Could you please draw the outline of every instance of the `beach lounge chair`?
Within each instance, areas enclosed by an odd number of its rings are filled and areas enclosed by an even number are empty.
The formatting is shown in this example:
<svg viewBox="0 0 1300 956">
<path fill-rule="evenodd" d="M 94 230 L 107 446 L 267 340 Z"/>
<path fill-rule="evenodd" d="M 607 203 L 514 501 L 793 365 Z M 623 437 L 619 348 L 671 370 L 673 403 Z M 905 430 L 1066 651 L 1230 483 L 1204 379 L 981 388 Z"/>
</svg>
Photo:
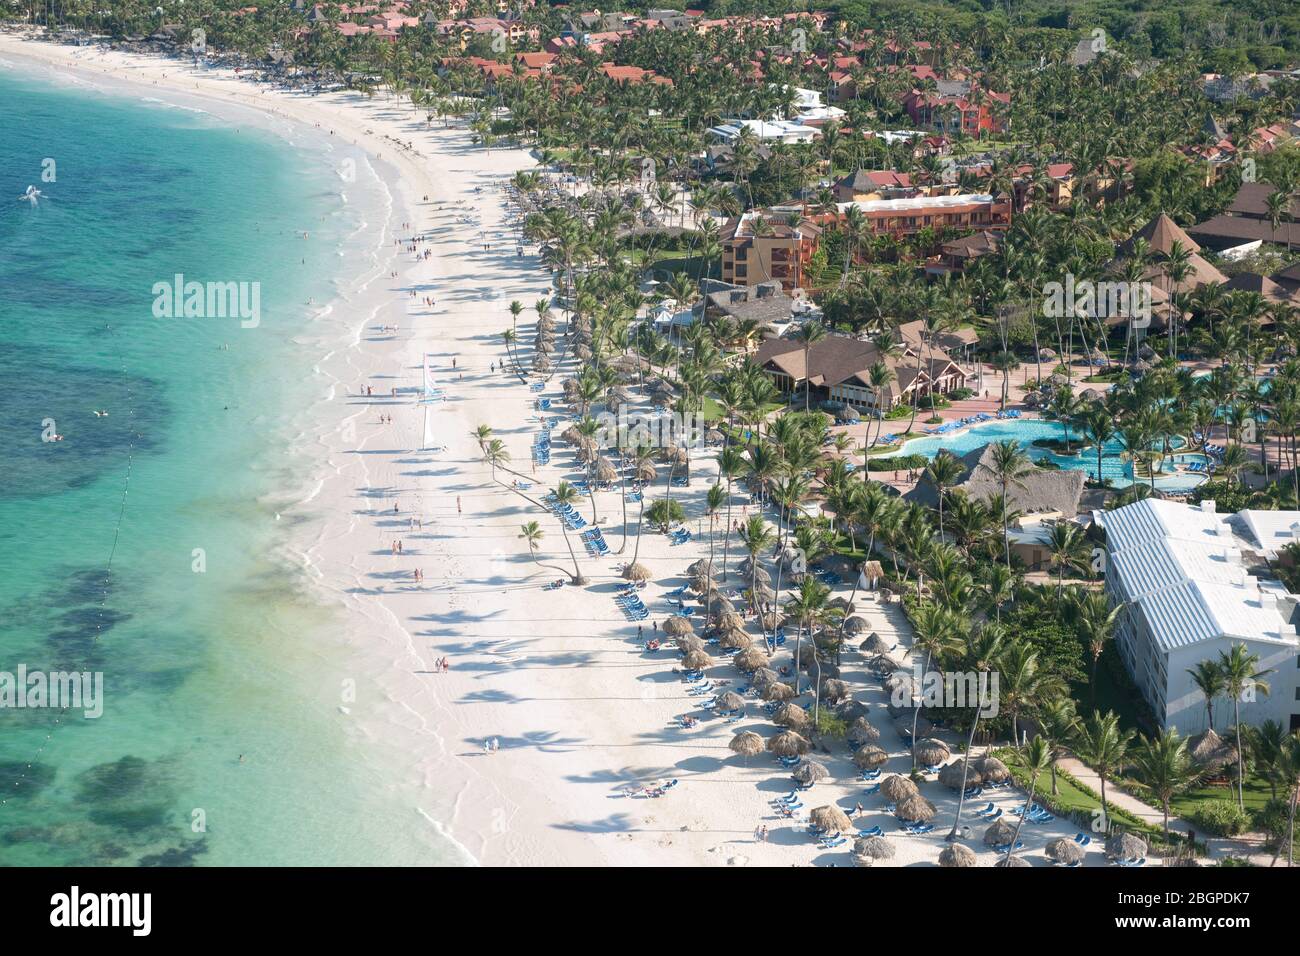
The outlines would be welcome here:
<svg viewBox="0 0 1300 956">
<path fill-rule="evenodd" d="M 874 795 L 880 791 L 881 783 L 875 783 L 863 789 L 863 793 L 867 795 Z"/>
<path fill-rule="evenodd" d="M 1075 834 L 1073 839 L 1075 843 L 1081 846 L 1086 846 L 1090 845 L 1092 841 L 1091 837 L 1081 832 Z"/>
<path fill-rule="evenodd" d="M 822 848 L 827 849 L 834 849 L 847 843 L 847 839 L 841 836 L 837 836 L 833 838 L 823 838 L 819 841 Z"/>
<path fill-rule="evenodd" d="M 996 845 L 991 848 L 998 853 L 1005 853 L 1009 850 L 1018 850 L 1024 847 L 1023 841 L 1017 841 L 1013 848 L 1010 844 Z"/>
<path fill-rule="evenodd" d="M 974 813 L 978 816 L 987 816 L 995 811 L 996 807 L 990 800 L 984 807 L 975 810 Z"/>
<path fill-rule="evenodd" d="M 867 829 L 862 829 L 858 831 L 859 836 L 862 837 L 881 836 L 884 832 L 882 826 L 877 825 Z"/>
</svg>

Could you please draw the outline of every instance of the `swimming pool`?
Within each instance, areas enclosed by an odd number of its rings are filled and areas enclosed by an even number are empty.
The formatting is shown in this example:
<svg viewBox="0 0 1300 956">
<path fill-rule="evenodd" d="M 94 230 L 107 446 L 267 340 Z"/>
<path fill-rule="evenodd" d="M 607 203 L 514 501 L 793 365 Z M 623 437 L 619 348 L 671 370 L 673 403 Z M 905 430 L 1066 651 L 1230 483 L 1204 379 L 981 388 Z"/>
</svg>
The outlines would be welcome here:
<svg viewBox="0 0 1300 956">
<path fill-rule="evenodd" d="M 920 454 L 932 459 L 942 448 L 960 457 L 990 443 L 1011 440 L 1016 441 L 1035 463 L 1046 457 L 1061 468 L 1084 471 L 1092 478 L 1096 479 L 1097 461 L 1095 449 L 1090 447 L 1076 455 L 1061 455 L 1044 448 L 1034 447 L 1033 441 L 1043 439 L 1065 440 L 1067 430 L 1060 422 L 1032 419 L 990 421 L 949 435 L 918 438 L 906 442 L 893 454 Z M 1126 488 L 1134 483 L 1133 464 L 1122 457 L 1125 447 L 1122 441 L 1114 438 L 1103 446 L 1102 476 L 1110 480 L 1114 488 Z M 1191 490 L 1205 480 L 1205 475 L 1174 470 L 1174 463 L 1167 461 L 1162 464 L 1166 474 L 1157 473 L 1155 485 L 1158 490 L 1179 493 Z M 1173 455 L 1173 460 L 1186 464 L 1182 459 L 1205 459 L 1201 454 L 1185 453 Z M 1071 440 L 1079 441 L 1080 430 L 1071 428 L 1070 433 Z M 1179 447 L 1183 443 L 1181 439 L 1174 439 L 1174 446 Z"/>
</svg>

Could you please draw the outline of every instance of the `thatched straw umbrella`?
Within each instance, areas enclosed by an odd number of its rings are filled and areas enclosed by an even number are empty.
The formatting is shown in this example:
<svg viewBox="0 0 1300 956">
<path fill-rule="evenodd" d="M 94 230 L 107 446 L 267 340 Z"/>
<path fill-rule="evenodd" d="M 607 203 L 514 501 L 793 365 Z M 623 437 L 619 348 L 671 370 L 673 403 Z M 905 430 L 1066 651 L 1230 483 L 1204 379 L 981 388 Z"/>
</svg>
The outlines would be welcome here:
<svg viewBox="0 0 1300 956">
<path fill-rule="evenodd" d="M 748 758 L 762 752 L 764 748 L 764 742 L 760 735 L 751 731 L 743 731 L 735 736 L 729 744 L 729 750 L 743 757 Z"/>
<path fill-rule="evenodd" d="M 935 807 L 929 800 L 917 793 L 905 797 L 897 802 L 896 809 L 896 815 L 898 819 L 911 822 L 927 822 L 935 817 L 937 811 Z"/>
<path fill-rule="evenodd" d="M 703 572 L 693 575 L 688 584 L 689 588 L 698 596 L 703 603 L 705 596 L 710 592 L 717 592 L 717 586 L 715 582 Z"/>
<path fill-rule="evenodd" d="M 960 868 L 975 867 L 977 863 L 976 855 L 973 850 L 961 843 L 953 843 L 945 847 L 938 857 L 938 866 L 948 868 Z"/>
<path fill-rule="evenodd" d="M 896 774 L 885 777 L 881 784 L 881 792 L 889 802 L 897 803 L 909 796 L 919 795 L 919 791 L 915 783 L 909 778 Z"/>
<path fill-rule="evenodd" d="M 719 695 L 715 698 L 713 708 L 717 711 L 723 712 L 743 710 L 745 705 L 745 699 L 733 691 L 729 691 Z"/>
<path fill-rule="evenodd" d="M 984 783 L 1001 783 L 1011 779 L 1011 774 L 1006 765 L 996 758 L 987 756 L 976 760 L 971 764 L 979 773 Z"/>
<path fill-rule="evenodd" d="M 888 753 L 876 745 L 867 744 L 863 746 L 854 753 L 852 759 L 855 766 L 862 770 L 874 769 L 884 765 L 888 759 Z"/>
<path fill-rule="evenodd" d="M 687 653 L 683 659 L 683 667 L 689 670 L 700 670 L 714 666 L 715 662 L 708 654 L 700 650 L 692 650 Z"/>
<path fill-rule="evenodd" d="M 670 615 L 664 622 L 662 626 L 664 633 L 671 637 L 675 637 L 693 634 L 693 625 L 689 618 L 678 615 Z"/>
<path fill-rule="evenodd" d="M 771 604 L 775 601 L 776 595 L 772 588 L 760 582 L 752 588 L 746 589 L 745 594 L 751 605 Z"/>
<path fill-rule="evenodd" d="M 829 608 L 843 611 L 845 615 L 852 615 L 856 607 L 848 599 L 841 597 L 836 597 L 827 602 L 827 607 Z"/>
<path fill-rule="evenodd" d="M 1004 846 L 1010 843 L 1015 835 L 1015 828 L 1006 819 L 998 819 L 985 832 L 983 841 L 986 846 Z"/>
<path fill-rule="evenodd" d="M 860 747 L 865 745 L 878 743 L 881 737 L 880 731 L 870 723 L 866 717 L 858 717 L 851 725 L 847 735 L 850 743 Z"/>
<path fill-rule="evenodd" d="M 874 836 L 870 837 L 858 838 L 854 843 L 854 852 L 855 860 L 859 865 L 868 866 L 874 861 L 892 859 L 895 855 L 895 848 L 891 842 L 882 837 Z"/>
<path fill-rule="evenodd" d="M 676 643 L 680 651 L 684 654 L 694 651 L 706 652 L 703 640 L 699 637 L 693 634 L 685 634 L 676 637 Z"/>
<path fill-rule="evenodd" d="M 756 569 L 752 569 L 752 563 L 750 558 L 745 558 L 740 564 L 737 569 L 738 573 L 743 580 L 755 580 L 760 583 L 769 586 L 773 583 L 770 573 L 760 564 Z"/>
<path fill-rule="evenodd" d="M 849 685 L 845 681 L 838 679 L 828 679 L 823 682 L 820 695 L 822 699 L 832 703 L 837 703 L 847 699 L 850 695 Z"/>
<path fill-rule="evenodd" d="M 910 739 L 913 729 L 913 720 L 909 709 L 906 714 L 895 720 L 894 725 L 899 735 L 905 739 Z M 927 736 L 933 731 L 933 724 L 926 718 L 922 716 L 916 719 L 916 733 L 918 737 Z"/>
<path fill-rule="evenodd" d="M 767 740 L 766 749 L 776 755 L 785 757 L 802 755 L 808 752 L 811 747 L 810 741 L 797 732 L 786 730 Z"/>
<path fill-rule="evenodd" d="M 626 566 L 622 573 L 623 578 L 627 580 L 637 582 L 651 580 L 652 574 L 648 568 L 640 563 L 633 563 Z"/>
<path fill-rule="evenodd" d="M 801 784 L 809 785 L 821 780 L 829 779 L 829 770 L 822 764 L 816 761 L 804 759 L 793 772 L 792 777 Z"/>
<path fill-rule="evenodd" d="M 831 805 L 824 805 L 811 810 L 809 814 L 809 821 L 813 826 L 818 827 L 828 832 L 841 832 L 853 829 L 852 822 L 846 813 L 838 807 Z"/>
<path fill-rule="evenodd" d="M 575 358 L 584 363 L 590 362 L 594 354 L 591 348 L 585 344 L 580 344 L 575 347 L 574 352 Z"/>
<path fill-rule="evenodd" d="M 843 625 L 844 633 L 849 636 L 855 636 L 863 631 L 867 628 L 868 624 L 866 620 L 859 616 L 850 616 L 844 620 Z"/>
<path fill-rule="evenodd" d="M 765 700 L 772 701 L 789 701 L 798 696 L 795 692 L 793 687 L 788 684 L 780 682 L 774 682 L 766 686 L 763 690 L 763 696 Z"/>
<path fill-rule="evenodd" d="M 859 646 L 859 650 L 866 654 L 887 655 L 891 652 L 891 646 L 877 632 L 872 632 Z"/>
<path fill-rule="evenodd" d="M 541 373 L 549 373 L 553 367 L 552 363 L 548 357 L 544 354 L 539 354 L 535 359 L 533 365 L 535 371 Z"/>
<path fill-rule="evenodd" d="M 917 760 L 925 766 L 936 766 L 949 759 L 951 755 L 947 745 L 942 741 L 936 738 L 930 737 L 919 741 L 916 748 Z"/>
<path fill-rule="evenodd" d="M 539 354 L 548 355 L 554 351 L 554 342 L 552 339 L 539 335 L 535 343 L 535 349 Z"/>
<path fill-rule="evenodd" d="M 809 714 L 796 704 L 787 702 L 781 705 L 773 716 L 773 722 L 779 726 L 791 729 L 799 729 L 806 728 L 810 722 Z"/>
<path fill-rule="evenodd" d="M 961 790 L 963 780 L 963 767 L 961 759 L 941 767 L 938 776 L 938 780 L 940 784 L 953 790 Z M 965 781 L 967 787 L 977 786 L 983 783 L 983 778 L 973 763 L 966 775 Z"/>
<path fill-rule="evenodd" d="M 1071 839 L 1062 837 L 1049 842 L 1045 849 L 1046 855 L 1051 859 L 1060 864 L 1067 865 L 1081 862 L 1086 854 L 1084 848 Z"/>
<path fill-rule="evenodd" d="M 1217 768 L 1230 764 L 1235 764 L 1237 760 L 1237 751 L 1233 744 L 1224 740 L 1211 728 L 1189 740 L 1187 752 L 1193 761 L 1202 767 Z"/>
<path fill-rule="evenodd" d="M 706 558 L 701 558 L 691 563 L 686 570 L 686 577 L 695 576 L 709 573 L 709 564 Z"/>
<path fill-rule="evenodd" d="M 913 693 L 913 681 L 910 674 L 900 671 L 895 671 L 885 678 L 883 682 L 883 688 L 892 701 L 897 699 L 909 700 Z M 891 704 L 891 713 L 893 708 Z"/>
<path fill-rule="evenodd" d="M 734 611 L 725 611 L 719 616 L 718 625 L 719 629 L 727 630 L 744 629 L 744 619 L 740 614 Z"/>
<path fill-rule="evenodd" d="M 700 601 L 710 618 L 717 620 L 725 613 L 735 611 L 734 605 L 719 591 L 715 589 L 701 596 Z"/>
<path fill-rule="evenodd" d="M 786 616 L 779 612 L 775 611 L 771 611 L 762 615 L 759 620 L 761 624 L 766 630 L 773 631 L 782 626 L 787 622 Z"/>
<path fill-rule="evenodd" d="M 725 630 L 720 639 L 720 645 L 724 648 L 729 649 L 734 648 L 740 650 L 745 650 L 753 645 L 753 639 L 747 632 L 742 629 L 736 628 Z"/>
<path fill-rule="evenodd" d="M 768 656 L 760 647 L 754 646 L 738 653 L 733 659 L 733 663 L 743 674 L 768 666 Z"/>
<path fill-rule="evenodd" d="M 1108 859 L 1113 860 L 1119 859 L 1128 860 L 1140 859 L 1146 856 L 1148 849 L 1146 842 L 1131 833 L 1121 832 L 1111 836 L 1105 843 L 1105 854 Z"/>
<path fill-rule="evenodd" d="M 775 671 L 769 668 L 759 668 L 750 675 L 751 682 L 755 688 L 761 691 L 773 684 L 779 682 L 779 674 Z"/>
<path fill-rule="evenodd" d="M 646 483 L 654 483 L 657 479 L 657 469 L 653 462 L 647 461 L 640 462 L 636 469 L 636 479 L 641 482 Z"/>
<path fill-rule="evenodd" d="M 1000 857 L 994 864 L 995 867 L 1009 868 L 1032 868 L 1033 865 L 1023 857 L 1014 855 L 1009 857 Z"/>
<path fill-rule="evenodd" d="M 847 723 L 852 724 L 860 719 L 866 718 L 870 711 L 868 707 L 862 702 L 849 699 L 841 702 L 835 708 L 836 716 Z"/>
<path fill-rule="evenodd" d="M 542 315 L 537 321 L 537 329 L 540 331 L 554 331 L 556 327 L 555 320 L 548 315 Z"/>
<path fill-rule="evenodd" d="M 576 426 L 572 425 L 560 433 L 560 439 L 569 444 L 577 444 L 583 436 Z"/>
<path fill-rule="evenodd" d="M 602 456 L 597 459 L 595 472 L 596 478 L 599 482 L 606 483 L 612 483 L 618 479 L 618 471 L 611 461 L 606 457 Z"/>
<path fill-rule="evenodd" d="M 816 660 L 816 650 L 811 642 L 804 642 L 798 649 L 796 656 L 796 664 L 800 667 L 806 667 Z"/>
<path fill-rule="evenodd" d="M 674 398 L 671 392 L 665 391 L 660 391 L 654 393 L 651 397 L 651 403 L 657 407 L 663 408 L 672 404 Z"/>
</svg>

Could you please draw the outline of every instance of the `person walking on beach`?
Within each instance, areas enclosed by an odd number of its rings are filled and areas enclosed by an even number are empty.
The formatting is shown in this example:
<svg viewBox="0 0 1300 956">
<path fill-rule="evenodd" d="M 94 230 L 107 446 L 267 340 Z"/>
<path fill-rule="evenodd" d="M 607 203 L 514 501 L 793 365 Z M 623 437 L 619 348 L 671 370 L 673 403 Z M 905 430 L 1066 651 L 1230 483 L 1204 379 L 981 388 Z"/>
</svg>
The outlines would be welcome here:
<svg viewBox="0 0 1300 956">
<path fill-rule="evenodd" d="M 462 513 L 461 500 L 460 496 L 457 496 L 457 506 L 458 514 Z"/>
</svg>

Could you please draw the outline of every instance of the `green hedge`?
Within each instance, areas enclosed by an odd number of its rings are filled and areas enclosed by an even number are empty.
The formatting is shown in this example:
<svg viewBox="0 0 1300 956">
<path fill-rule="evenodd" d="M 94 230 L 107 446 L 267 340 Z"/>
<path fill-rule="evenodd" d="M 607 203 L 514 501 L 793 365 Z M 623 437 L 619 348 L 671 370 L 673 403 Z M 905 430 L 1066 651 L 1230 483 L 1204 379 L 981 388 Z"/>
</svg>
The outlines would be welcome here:
<svg viewBox="0 0 1300 956">
<path fill-rule="evenodd" d="M 901 454 L 888 457 L 874 458 L 867 458 L 867 471 L 874 471 L 921 470 L 928 466 L 929 460 L 926 456 L 919 454 Z"/>
</svg>

